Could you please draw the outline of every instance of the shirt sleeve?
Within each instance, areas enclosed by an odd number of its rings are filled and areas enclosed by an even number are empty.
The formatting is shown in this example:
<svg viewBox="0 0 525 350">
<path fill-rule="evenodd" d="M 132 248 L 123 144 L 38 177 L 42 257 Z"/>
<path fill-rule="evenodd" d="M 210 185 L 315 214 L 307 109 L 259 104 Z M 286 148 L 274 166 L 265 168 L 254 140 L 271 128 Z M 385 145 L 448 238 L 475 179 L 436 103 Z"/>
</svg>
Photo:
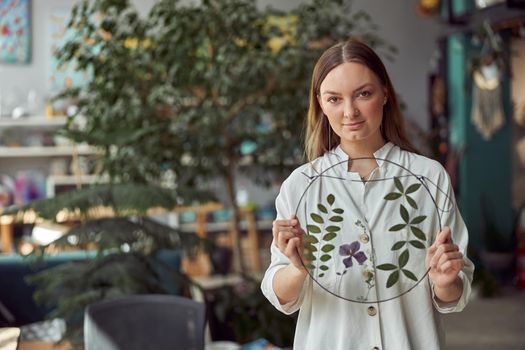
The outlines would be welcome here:
<svg viewBox="0 0 525 350">
<path fill-rule="evenodd" d="M 463 268 L 458 275 L 463 283 L 463 290 L 462 294 L 458 300 L 453 302 L 444 302 L 438 299 L 434 291 L 434 285 L 430 280 L 433 303 L 436 309 L 441 313 L 446 313 L 459 312 L 463 310 L 467 304 L 469 300 L 471 292 L 471 285 L 473 277 L 474 265 L 471 260 L 467 257 L 468 237 L 468 230 L 459 211 L 449 177 L 445 170 L 442 168 L 441 172 L 444 179 L 442 182 L 442 189 L 446 194 L 441 201 L 437 202 L 441 205 L 442 215 L 442 227 L 448 226 L 451 229 L 453 242 L 458 245 L 459 249 L 463 255 L 465 264 Z"/>
<path fill-rule="evenodd" d="M 309 278 L 305 278 L 305 283 L 298 298 L 294 301 L 285 304 L 281 304 L 278 299 L 273 288 L 273 279 L 277 271 L 289 265 L 290 263 L 289 259 L 278 249 L 274 241 L 272 241 L 271 248 L 271 262 L 263 278 L 261 285 L 261 289 L 266 298 L 267 298 L 276 309 L 286 314 L 291 314 L 297 311 L 301 306 L 304 299 L 305 290 L 305 286 L 308 282 Z M 282 184 L 280 192 L 275 202 L 277 214 L 277 219 L 289 219 L 294 212 L 288 194 L 289 187 L 290 183 L 288 179 Z"/>
</svg>

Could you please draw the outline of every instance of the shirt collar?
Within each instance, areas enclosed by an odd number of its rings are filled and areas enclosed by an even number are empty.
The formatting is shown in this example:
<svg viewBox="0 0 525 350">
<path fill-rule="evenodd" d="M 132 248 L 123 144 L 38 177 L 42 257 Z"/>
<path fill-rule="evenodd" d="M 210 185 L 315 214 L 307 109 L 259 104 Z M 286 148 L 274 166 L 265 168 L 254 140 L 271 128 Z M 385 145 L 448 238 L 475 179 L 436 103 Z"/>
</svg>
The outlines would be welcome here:
<svg viewBox="0 0 525 350">
<path fill-rule="evenodd" d="M 378 166 L 382 166 L 384 162 L 383 159 L 389 159 L 391 155 L 391 151 L 395 145 L 391 142 L 386 142 L 383 146 L 373 153 L 374 157 L 378 159 L 377 160 Z M 349 157 L 344 151 L 341 146 L 342 145 L 338 145 L 335 149 L 330 152 L 330 154 L 332 154 L 336 155 L 339 160 L 342 161 L 349 158 Z"/>
</svg>

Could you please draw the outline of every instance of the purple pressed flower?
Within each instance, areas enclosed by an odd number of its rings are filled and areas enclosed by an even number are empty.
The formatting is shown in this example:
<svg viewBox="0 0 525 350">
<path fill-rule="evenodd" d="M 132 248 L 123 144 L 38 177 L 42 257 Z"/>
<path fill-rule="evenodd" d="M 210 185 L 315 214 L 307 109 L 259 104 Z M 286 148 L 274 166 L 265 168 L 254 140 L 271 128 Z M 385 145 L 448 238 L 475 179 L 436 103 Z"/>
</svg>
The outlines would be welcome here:
<svg viewBox="0 0 525 350">
<path fill-rule="evenodd" d="M 367 259 L 366 255 L 361 251 L 359 251 L 360 247 L 360 244 L 357 240 L 349 244 L 345 244 L 340 246 L 339 253 L 342 256 L 349 256 L 342 261 L 347 269 L 353 265 L 352 257 L 357 261 L 359 265 L 362 265 Z"/>
</svg>

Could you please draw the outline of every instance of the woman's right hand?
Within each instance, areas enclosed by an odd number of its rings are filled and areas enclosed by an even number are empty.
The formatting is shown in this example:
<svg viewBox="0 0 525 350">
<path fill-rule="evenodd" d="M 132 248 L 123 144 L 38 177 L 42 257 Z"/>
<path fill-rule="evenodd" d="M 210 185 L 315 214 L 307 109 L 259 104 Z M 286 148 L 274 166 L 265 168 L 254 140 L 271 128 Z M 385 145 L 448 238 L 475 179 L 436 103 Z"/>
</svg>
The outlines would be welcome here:
<svg viewBox="0 0 525 350">
<path fill-rule="evenodd" d="M 304 256 L 304 243 L 303 238 L 305 233 L 296 217 L 292 216 L 291 220 L 274 220 L 273 223 L 272 230 L 274 241 L 277 246 L 282 253 L 287 256 L 293 266 L 297 268 L 300 271 L 306 272 L 304 265 L 306 263 Z"/>
</svg>

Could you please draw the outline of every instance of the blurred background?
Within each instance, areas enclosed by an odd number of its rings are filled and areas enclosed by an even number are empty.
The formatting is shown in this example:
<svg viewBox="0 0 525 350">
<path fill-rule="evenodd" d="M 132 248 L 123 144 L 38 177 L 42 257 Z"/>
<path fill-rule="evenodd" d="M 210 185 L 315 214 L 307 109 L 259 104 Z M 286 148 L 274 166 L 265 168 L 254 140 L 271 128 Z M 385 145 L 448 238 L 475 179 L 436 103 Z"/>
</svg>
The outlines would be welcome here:
<svg viewBox="0 0 525 350">
<path fill-rule="evenodd" d="M 274 202 L 281 183 L 293 169 L 303 163 L 303 125 L 308 105 L 307 96 L 313 65 L 323 51 L 335 43 L 355 36 L 371 45 L 384 61 L 402 105 L 410 137 L 422 153 L 441 162 L 450 174 L 458 204 L 470 233 L 469 255 L 476 265 L 472 301 L 463 313 L 444 316 L 449 349 L 524 349 L 525 279 L 525 0 L 201 0 L 88 0 L 0 0 L 0 350 L 19 342 L 19 349 L 46 349 L 60 339 L 64 348 L 84 346 L 84 312 L 88 305 L 138 294 L 167 294 L 192 299 L 206 306 L 207 324 L 202 330 L 208 349 L 261 349 L 266 346 L 291 347 L 295 318 L 281 315 L 261 295 L 258 284 L 269 262 Z"/>
</svg>

